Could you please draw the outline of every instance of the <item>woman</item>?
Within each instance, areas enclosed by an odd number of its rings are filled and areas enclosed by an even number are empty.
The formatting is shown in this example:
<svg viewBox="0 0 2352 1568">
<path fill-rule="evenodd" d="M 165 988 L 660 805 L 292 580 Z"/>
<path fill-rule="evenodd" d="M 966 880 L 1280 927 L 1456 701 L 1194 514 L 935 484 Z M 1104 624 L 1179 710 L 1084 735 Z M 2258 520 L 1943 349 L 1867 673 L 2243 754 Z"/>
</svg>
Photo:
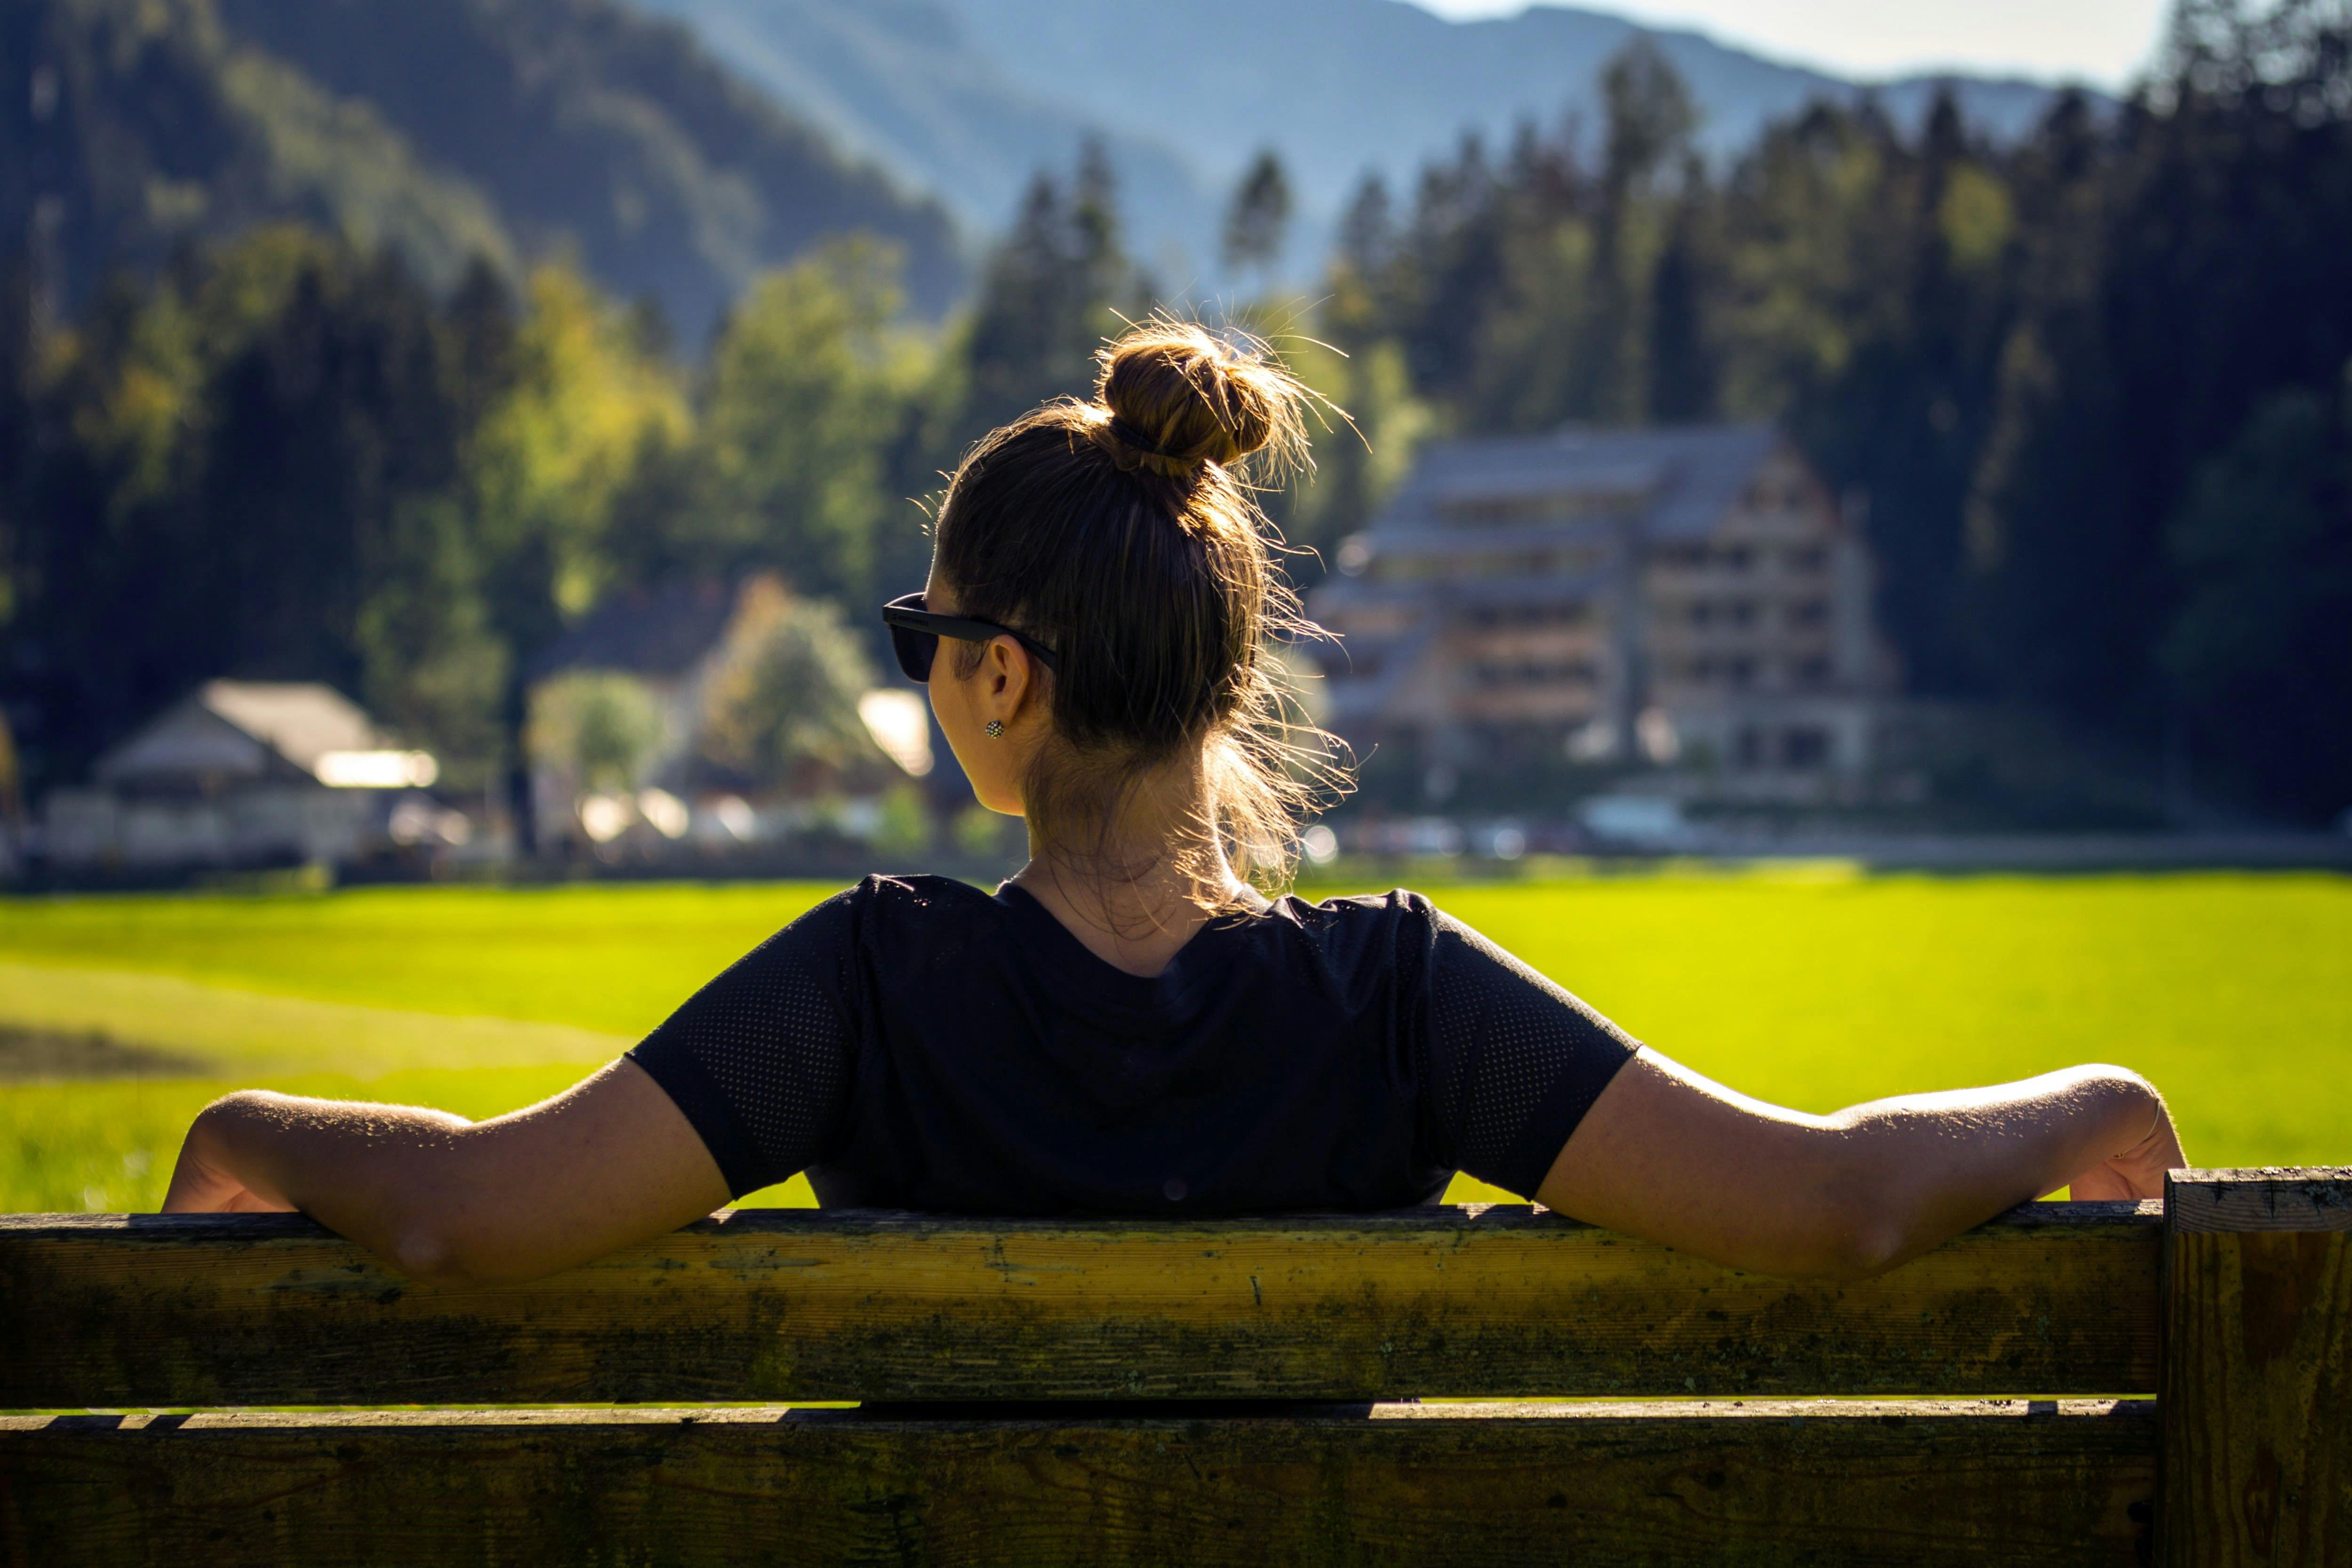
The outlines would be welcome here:
<svg viewBox="0 0 2352 1568">
<path fill-rule="evenodd" d="M 165 1205 L 174 1211 L 299 1208 L 415 1276 L 467 1280 L 534 1278 L 660 1234 L 805 1167 L 824 1203 L 1002 1214 L 1208 1215 L 1284 1209 L 1378 1209 L 1435 1201 L 1457 1169 L 1585 1219 L 1750 1270 L 1856 1277 L 1889 1268 L 2016 1204 L 2070 1184 L 2078 1197 L 2151 1196 L 2183 1155 L 2156 1089 L 2127 1069 L 2084 1066 L 2001 1087 L 1882 1100 L 1817 1117 L 1748 1100 L 1652 1051 L 1419 897 L 1269 900 L 1247 879 L 1279 879 L 1298 801 L 1267 641 L 1293 624 L 1243 471 L 1247 456 L 1300 449 L 1302 390 L 1272 363 L 1188 326 L 1155 321 L 1106 350 L 1097 400 L 1051 405 L 986 437 L 961 465 L 940 508 L 927 590 L 885 609 L 904 672 L 920 683 L 982 805 L 1027 819 L 1031 860 L 993 896 L 941 878 L 871 879 L 793 922 L 698 993 L 628 1055 L 544 1104 L 477 1124 L 435 1110 L 236 1093 L 206 1109 L 189 1132 Z"/>
</svg>

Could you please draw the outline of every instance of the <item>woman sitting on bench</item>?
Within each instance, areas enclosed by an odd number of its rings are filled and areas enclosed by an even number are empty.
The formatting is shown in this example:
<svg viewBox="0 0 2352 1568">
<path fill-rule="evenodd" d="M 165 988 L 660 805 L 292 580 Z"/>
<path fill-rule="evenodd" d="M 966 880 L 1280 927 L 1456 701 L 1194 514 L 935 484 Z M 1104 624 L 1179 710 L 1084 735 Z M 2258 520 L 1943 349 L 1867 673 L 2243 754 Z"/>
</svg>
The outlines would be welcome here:
<svg viewBox="0 0 2352 1568">
<path fill-rule="evenodd" d="M 1275 900 L 1302 803 L 1270 640 L 1300 627 L 1273 564 L 1244 459 L 1301 451 L 1303 390 L 1270 359 L 1187 325 L 1152 322 L 1108 349 L 1095 401 L 1054 403 L 986 437 L 962 462 L 940 509 L 928 588 L 884 608 L 905 675 L 924 685 L 981 805 L 1026 819 L 1032 858 L 994 894 L 941 877 L 873 877 L 795 920 L 698 992 L 627 1055 L 545 1103 L 478 1123 L 434 1110 L 240 1092 L 210 1106 L 190 1130 L 165 1205 L 171 1211 L 299 1209 L 415 1276 L 480 1280 L 539 1277 L 665 1232 L 805 1169 L 824 1204 L 1006 1215 L 1089 1214 L 1182 1218 L 1280 1210 L 1380 1210 L 1435 1202 L 1458 1170 L 1586 1220 L 1737 1267 L 1780 1274 L 1864 1275 L 1892 1267 L 2019 1203 L 2070 1184 L 2076 1198 L 2153 1197 L 2183 1154 L 2158 1091 L 2128 1069 L 2082 1066 L 1995 1088 L 1903 1097 L 1811 1116 L 1748 1099 L 1655 1053 L 1418 895 Z"/>
</svg>

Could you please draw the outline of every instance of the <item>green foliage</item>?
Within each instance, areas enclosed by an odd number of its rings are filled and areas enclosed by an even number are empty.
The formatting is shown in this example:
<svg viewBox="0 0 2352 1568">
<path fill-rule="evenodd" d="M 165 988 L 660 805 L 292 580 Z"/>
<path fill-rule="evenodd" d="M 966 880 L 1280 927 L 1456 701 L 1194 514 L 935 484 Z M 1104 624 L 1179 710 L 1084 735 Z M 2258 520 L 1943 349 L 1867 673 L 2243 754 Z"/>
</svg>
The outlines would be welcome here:
<svg viewBox="0 0 2352 1568">
<path fill-rule="evenodd" d="M 481 587 L 478 555 L 458 504 L 442 496 L 405 501 L 394 513 L 372 589 L 359 607 L 352 632 L 362 661 L 361 691 L 370 710 L 404 740 L 447 759 L 441 774 L 446 788 L 485 789 L 501 749 L 498 716 L 509 672 L 509 650 L 493 633 Z"/>
<path fill-rule="evenodd" d="M 618 672 L 585 670 L 564 673 L 539 685 L 533 692 L 527 742 L 531 756 L 552 768 L 571 786 L 571 793 L 632 793 L 645 781 L 646 770 L 669 740 L 659 700 L 636 679 Z"/>
<path fill-rule="evenodd" d="M 1294 205 L 1289 183 L 1276 152 L 1269 148 L 1259 154 L 1236 184 L 1225 216 L 1222 244 L 1223 259 L 1229 269 L 1269 271 L 1281 258 Z"/>
<path fill-rule="evenodd" d="M 1600 79 L 1606 126 L 1602 174 L 1605 200 L 1622 205 L 1650 188 L 1662 174 L 1675 169 L 1687 153 L 1700 117 L 1685 84 L 1653 39 L 1637 34 L 1635 39 L 1608 63 Z"/>
<path fill-rule="evenodd" d="M 929 853 L 933 844 L 932 816 L 921 788 L 909 782 L 894 786 L 883 796 L 881 819 L 870 845 L 877 855 L 913 861 Z"/>
<path fill-rule="evenodd" d="M 1435 416 L 1430 405 L 1413 394 L 1403 352 L 1393 341 L 1374 341 L 1350 357 L 1313 338 L 1282 339 L 1277 343 L 1289 368 L 1324 401 L 1324 429 L 1315 443 L 1315 467 L 1269 500 L 1269 511 L 1291 546 L 1314 553 L 1290 561 L 1291 575 L 1310 583 L 1333 567 L 1346 535 L 1357 530 L 1409 471 L 1421 443 L 1433 432 Z"/>
<path fill-rule="evenodd" d="M 930 346 L 904 325 L 897 287 L 898 254 L 869 240 L 853 239 L 826 247 L 809 259 L 762 278 L 736 307 L 715 349 L 696 469 L 705 484 L 698 513 L 705 534 L 695 542 L 711 561 L 790 563 L 795 583 L 807 591 L 866 599 L 875 595 L 879 539 L 886 528 L 911 530 L 915 517 L 886 499 L 890 457 L 933 372 Z"/>
<path fill-rule="evenodd" d="M 383 696 L 424 735 L 462 741 L 480 730 L 480 692 L 446 668 L 409 690 L 403 660 L 483 654 L 477 557 L 446 506 L 463 469 L 464 412 L 456 395 L 455 345 L 432 298 L 390 254 L 373 260 L 300 230 L 262 229 L 242 243 L 178 267 L 148 289 L 121 281 L 94 301 L 78 332 L 51 342 L 35 391 L 19 493 L 28 500 L 13 545 L 27 592 L 21 630 L 58 655 L 28 671 L 46 714 L 42 773 L 52 781 L 127 726 L 208 674 L 317 679 Z"/>
<path fill-rule="evenodd" d="M 468 449 L 467 485 L 485 548 L 494 558 L 500 627 L 521 649 L 534 648 L 615 585 L 609 549 L 620 500 L 641 468 L 688 440 L 692 424 L 688 395 L 674 368 L 642 343 L 628 317 L 567 267 L 549 266 L 533 272 L 526 292 L 527 310 L 503 355 L 508 362 L 504 386 L 485 405 Z"/>
<path fill-rule="evenodd" d="M 957 813 L 952 825 L 952 834 L 958 848 L 966 855 L 977 858 L 1004 853 L 1013 825 L 1019 820 L 1000 815 L 974 803 Z"/>
<path fill-rule="evenodd" d="M 960 427 L 966 440 L 1018 416 L 1052 397 L 1090 393 L 1096 375 L 1095 355 L 1106 338 L 1145 311 L 1152 290 L 1122 250 L 1114 182 L 1101 145 L 1090 142 L 1084 150 L 1068 189 L 1043 172 L 1033 182 L 1011 231 L 990 260 L 964 343 L 970 387 Z"/>
<path fill-rule="evenodd" d="M 2267 792 L 2320 813 L 2339 805 L 2336 786 L 2352 773 L 2352 397 L 2329 399 L 2300 389 L 2276 395 L 2256 408 L 2234 443 L 2200 468 L 2168 539 L 2171 561 L 2190 587 L 2163 640 L 2162 658 L 2191 708 L 2210 730 L 2253 729 L 2266 739 L 2253 757 Z"/>
<path fill-rule="evenodd" d="M 839 783 L 853 773 L 872 773 L 883 760 L 858 714 L 858 698 L 877 684 L 876 672 L 834 603 L 792 597 L 772 585 L 755 584 L 747 588 L 720 664 L 709 679 L 700 727 L 704 757 L 740 784 L 798 784 L 808 789 Z"/>
</svg>

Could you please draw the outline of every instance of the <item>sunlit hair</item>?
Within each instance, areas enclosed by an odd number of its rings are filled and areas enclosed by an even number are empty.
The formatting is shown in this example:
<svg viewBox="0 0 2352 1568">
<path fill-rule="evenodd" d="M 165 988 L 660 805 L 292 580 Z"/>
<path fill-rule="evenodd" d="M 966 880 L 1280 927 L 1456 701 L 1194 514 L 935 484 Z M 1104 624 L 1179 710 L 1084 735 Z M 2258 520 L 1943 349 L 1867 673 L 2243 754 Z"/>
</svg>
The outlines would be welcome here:
<svg viewBox="0 0 2352 1568">
<path fill-rule="evenodd" d="M 1332 739 L 1305 721 L 1272 644 L 1312 631 L 1270 557 L 1280 542 L 1255 500 L 1255 480 L 1306 463 L 1308 393 L 1257 339 L 1156 317 L 1101 350 L 1096 397 L 1053 402 L 983 437 L 956 470 L 936 519 L 937 570 L 956 593 L 960 614 L 1017 627 L 1057 651 L 1058 673 L 1048 677 L 1054 731 L 1024 782 L 1024 810 L 1046 853 L 1060 865 L 1093 877 L 1139 877 L 1159 862 L 1120 863 L 1117 825 L 1150 769 L 1198 757 L 1210 816 L 1169 850 L 1202 887 L 1220 844 L 1237 874 L 1270 891 L 1289 879 L 1298 818 L 1323 791 L 1345 785 Z M 959 671 L 976 669 L 983 645 L 958 643 Z"/>
</svg>

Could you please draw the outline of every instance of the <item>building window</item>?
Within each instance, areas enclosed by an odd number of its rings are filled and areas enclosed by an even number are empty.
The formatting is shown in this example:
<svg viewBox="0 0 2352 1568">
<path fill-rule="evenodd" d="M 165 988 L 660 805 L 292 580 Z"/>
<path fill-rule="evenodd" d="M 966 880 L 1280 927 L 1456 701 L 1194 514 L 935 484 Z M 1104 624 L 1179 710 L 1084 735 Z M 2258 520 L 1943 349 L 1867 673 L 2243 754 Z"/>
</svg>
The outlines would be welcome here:
<svg viewBox="0 0 2352 1568">
<path fill-rule="evenodd" d="M 1469 665 L 1470 679 L 1478 687 L 1488 689 L 1591 684 L 1594 671 L 1591 664 L 1584 660 L 1546 661 L 1531 660 L 1481 660 Z"/>
<path fill-rule="evenodd" d="M 1764 764 L 1765 739 L 1762 731 L 1753 727 L 1744 727 L 1738 731 L 1735 738 L 1734 757 L 1738 767 L 1748 770 L 1759 768 Z"/>
<path fill-rule="evenodd" d="M 1753 601 L 1740 600 L 1733 603 L 1729 607 L 1729 620 L 1735 627 L 1746 628 L 1753 626 L 1757 618 L 1757 605 Z"/>
<path fill-rule="evenodd" d="M 1556 604 L 1493 605 L 1470 606 L 1462 613 L 1463 623 L 1474 628 L 1484 629 L 1519 627 L 1575 626 L 1587 620 L 1587 607 L 1580 603 Z"/>
<path fill-rule="evenodd" d="M 1689 605 L 1688 615 L 1690 622 L 1693 626 L 1704 627 L 1710 625 L 1713 619 L 1715 606 L 1707 601 L 1695 601 Z"/>
<path fill-rule="evenodd" d="M 1829 605 L 1825 600 L 1810 599 L 1794 602 L 1786 609 L 1789 626 L 1798 628 L 1811 628 L 1825 625 L 1829 617 Z"/>
<path fill-rule="evenodd" d="M 1826 548 L 1815 545 L 1790 549 L 1785 555 L 1786 564 L 1790 570 L 1802 573 L 1814 573 L 1823 569 L 1827 562 Z"/>
<path fill-rule="evenodd" d="M 1738 657 L 1725 660 L 1725 672 L 1731 685 L 1736 688 L 1744 689 L 1753 684 L 1756 672 L 1756 664 L 1753 658 L 1746 657 Z"/>
<path fill-rule="evenodd" d="M 1782 737 L 1782 759 L 1787 767 L 1798 770 L 1817 769 L 1827 765 L 1831 750 L 1831 738 L 1827 731 L 1813 727 L 1789 728 Z"/>
<path fill-rule="evenodd" d="M 1793 668 L 1794 678 L 1799 684 L 1816 687 L 1829 684 L 1831 678 L 1831 662 L 1826 657 L 1815 656 L 1797 661 Z"/>
<path fill-rule="evenodd" d="M 1720 563 L 1734 572 L 1746 572 L 1753 564 L 1754 552 L 1750 546 L 1744 544 L 1725 546 L 1717 553 L 1717 559 Z"/>
</svg>

